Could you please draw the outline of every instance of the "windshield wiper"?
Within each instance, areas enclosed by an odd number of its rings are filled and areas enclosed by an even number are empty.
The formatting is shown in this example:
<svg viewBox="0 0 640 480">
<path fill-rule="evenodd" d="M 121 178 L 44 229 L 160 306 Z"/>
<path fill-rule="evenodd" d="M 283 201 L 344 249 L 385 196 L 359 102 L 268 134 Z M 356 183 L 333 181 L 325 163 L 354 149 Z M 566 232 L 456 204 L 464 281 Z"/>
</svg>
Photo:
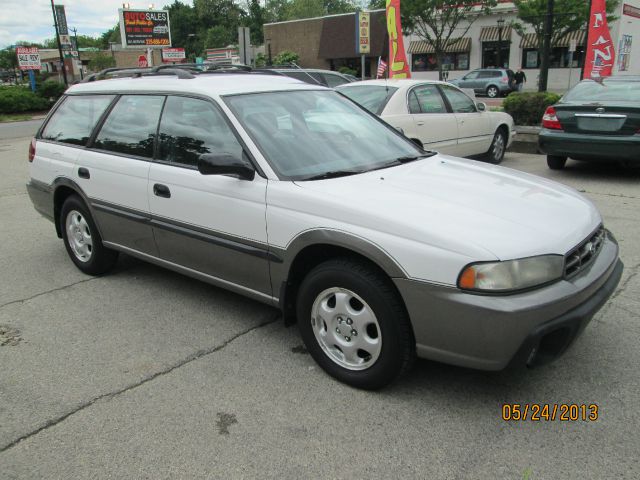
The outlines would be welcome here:
<svg viewBox="0 0 640 480">
<path fill-rule="evenodd" d="M 396 158 L 394 161 L 401 163 L 408 163 L 412 161 L 418 160 L 418 159 L 430 157 L 436 154 L 436 152 L 428 151 L 430 152 L 428 152 L 424 154 L 412 156 L 404 156 Z"/>
<path fill-rule="evenodd" d="M 318 180 L 335 178 L 357 174 L 362 173 L 362 170 L 336 170 L 334 171 L 330 171 L 300 179 L 300 180 L 304 181 L 311 180 Z"/>
</svg>

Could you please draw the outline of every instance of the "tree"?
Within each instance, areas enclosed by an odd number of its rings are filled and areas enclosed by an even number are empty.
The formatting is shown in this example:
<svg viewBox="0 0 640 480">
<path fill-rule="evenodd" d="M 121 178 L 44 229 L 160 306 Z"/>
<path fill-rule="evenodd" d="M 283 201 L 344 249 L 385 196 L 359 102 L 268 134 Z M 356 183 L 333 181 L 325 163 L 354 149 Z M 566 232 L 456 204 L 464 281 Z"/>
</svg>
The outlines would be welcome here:
<svg viewBox="0 0 640 480">
<path fill-rule="evenodd" d="M 497 0 L 402 0 L 401 7 L 402 25 L 404 34 L 412 33 L 429 43 L 433 48 L 440 80 L 442 80 L 442 60 L 447 47 L 457 39 L 465 36 L 479 15 L 489 13 L 492 7 L 497 6 Z M 385 0 L 372 0 L 369 6 L 375 8 L 385 8 Z"/>
<path fill-rule="evenodd" d="M 200 53 L 204 31 L 198 29 L 198 23 L 195 8 L 178 0 L 176 0 L 170 5 L 164 7 L 169 11 L 172 45 L 185 48 L 186 57 L 195 57 Z"/>
<path fill-rule="evenodd" d="M 252 45 L 259 45 L 264 42 L 263 29 L 263 24 L 264 26 L 266 15 L 266 9 L 261 6 L 259 0 L 249 0 L 246 8 L 248 13 L 247 21 L 247 25 L 250 29 L 251 41 Z"/>
<path fill-rule="evenodd" d="M 13 70 L 17 68 L 18 64 L 16 51 L 14 48 L 8 47 L 0 51 L 0 69 L 5 70 Z"/>
<path fill-rule="evenodd" d="M 236 42 L 237 38 L 231 35 L 234 34 L 222 25 L 218 25 L 207 30 L 204 43 L 204 48 L 220 48 L 225 47 Z"/>
<path fill-rule="evenodd" d="M 102 70 L 116 66 L 115 58 L 110 55 L 106 54 L 102 52 L 96 52 L 92 57 L 89 62 L 88 66 L 90 70 L 97 72 Z"/>
<path fill-rule="evenodd" d="M 560 38 L 565 35 L 586 28 L 586 19 L 588 15 L 589 3 L 582 0 L 555 0 L 554 4 L 553 31 L 553 38 Z M 523 36 L 525 32 L 525 24 L 529 25 L 535 33 L 538 46 L 539 56 L 542 51 L 544 36 L 544 25 L 547 12 L 547 0 L 512 0 L 516 7 L 518 20 L 513 23 L 513 27 L 519 35 Z M 618 0 L 608 0 L 606 4 L 607 18 L 608 23 L 616 19 L 612 14 L 618 6 Z"/>
</svg>

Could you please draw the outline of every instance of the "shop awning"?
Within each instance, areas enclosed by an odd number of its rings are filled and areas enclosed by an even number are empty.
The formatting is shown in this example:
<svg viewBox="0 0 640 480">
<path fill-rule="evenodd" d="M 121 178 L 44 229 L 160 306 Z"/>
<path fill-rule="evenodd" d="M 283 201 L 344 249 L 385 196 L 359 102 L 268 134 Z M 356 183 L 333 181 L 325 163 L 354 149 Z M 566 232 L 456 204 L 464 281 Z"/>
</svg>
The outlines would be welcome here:
<svg viewBox="0 0 640 480">
<path fill-rule="evenodd" d="M 449 40 L 448 44 L 444 50 L 446 53 L 469 52 L 471 48 L 471 37 L 463 37 L 461 38 L 453 38 Z M 415 41 L 411 41 L 406 53 L 415 54 L 435 53 L 434 45 L 424 40 L 417 40 Z"/>
<path fill-rule="evenodd" d="M 552 47 L 569 47 L 572 40 L 576 40 L 576 45 L 580 46 L 584 44 L 586 33 L 584 30 L 580 30 L 558 37 L 552 37 Z M 529 48 L 538 48 L 538 39 L 535 33 L 526 33 L 521 40 L 520 47 L 524 49 Z"/>
<path fill-rule="evenodd" d="M 501 36 L 502 41 L 510 41 L 511 36 L 512 27 L 502 27 L 502 31 L 500 36 L 500 27 L 494 26 L 490 27 L 482 27 L 479 40 L 482 42 L 498 42 Z"/>
</svg>

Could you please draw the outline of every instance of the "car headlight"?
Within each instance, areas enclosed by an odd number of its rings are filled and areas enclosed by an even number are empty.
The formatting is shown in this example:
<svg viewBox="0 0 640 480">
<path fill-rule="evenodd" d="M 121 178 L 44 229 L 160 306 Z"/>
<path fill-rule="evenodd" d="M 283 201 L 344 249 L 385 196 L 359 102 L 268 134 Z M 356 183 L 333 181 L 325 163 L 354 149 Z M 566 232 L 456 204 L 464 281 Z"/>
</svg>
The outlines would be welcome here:
<svg viewBox="0 0 640 480">
<path fill-rule="evenodd" d="M 460 289 L 499 293 L 525 289 L 544 284 L 560 279 L 564 272 L 564 257 L 559 255 L 545 255 L 507 261 L 474 263 L 466 266 L 459 275 L 458 285 Z"/>
</svg>

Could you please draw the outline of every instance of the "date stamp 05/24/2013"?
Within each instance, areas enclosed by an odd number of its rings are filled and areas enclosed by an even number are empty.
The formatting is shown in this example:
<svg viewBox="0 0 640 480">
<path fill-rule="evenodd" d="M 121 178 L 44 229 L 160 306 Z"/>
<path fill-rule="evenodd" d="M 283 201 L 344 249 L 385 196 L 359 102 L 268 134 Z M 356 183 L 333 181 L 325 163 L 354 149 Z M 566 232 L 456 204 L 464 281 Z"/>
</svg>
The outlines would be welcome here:
<svg viewBox="0 0 640 480">
<path fill-rule="evenodd" d="M 507 421 L 532 421 L 537 422 L 541 421 L 545 422 L 550 421 L 597 421 L 599 417 L 599 408 L 597 404 L 549 404 L 527 403 L 520 404 L 514 403 L 502 404 L 502 420 Z"/>
</svg>

